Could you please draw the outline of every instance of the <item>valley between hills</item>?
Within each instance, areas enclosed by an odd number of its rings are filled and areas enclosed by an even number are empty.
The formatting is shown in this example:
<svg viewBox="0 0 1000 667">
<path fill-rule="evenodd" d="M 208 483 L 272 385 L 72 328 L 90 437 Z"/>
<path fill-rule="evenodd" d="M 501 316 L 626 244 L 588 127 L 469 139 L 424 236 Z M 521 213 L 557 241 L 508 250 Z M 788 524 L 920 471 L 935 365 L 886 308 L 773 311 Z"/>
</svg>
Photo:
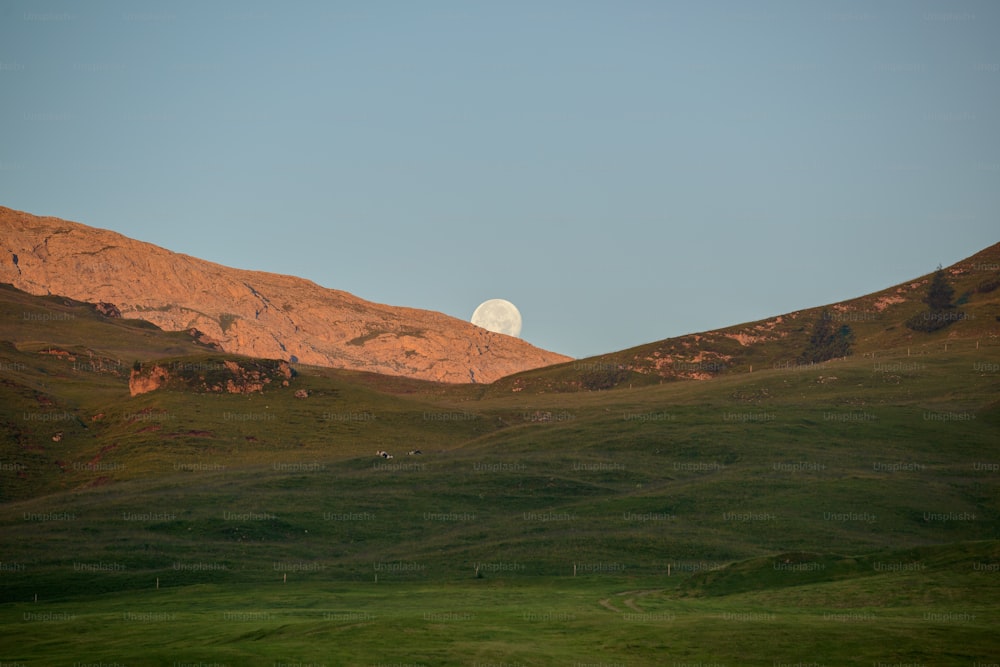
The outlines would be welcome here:
<svg viewBox="0 0 1000 667">
<path fill-rule="evenodd" d="M 292 278 L 241 273 L 68 223 L 3 209 L 0 310 L 0 664 L 453 665 L 985 665 L 1000 662 L 1000 257 L 1000 243 L 941 271 L 954 295 L 946 310 L 926 310 L 935 273 L 848 301 L 574 361 L 433 313 L 378 306 Z M 217 299 L 197 308 L 169 290 L 151 297 L 140 269 L 145 261 L 153 274 L 217 282 Z M 806 360 L 824 320 L 850 350 L 821 361 Z M 328 320 L 342 323 L 326 340 L 291 344 L 282 322 L 306 332 Z"/>
</svg>

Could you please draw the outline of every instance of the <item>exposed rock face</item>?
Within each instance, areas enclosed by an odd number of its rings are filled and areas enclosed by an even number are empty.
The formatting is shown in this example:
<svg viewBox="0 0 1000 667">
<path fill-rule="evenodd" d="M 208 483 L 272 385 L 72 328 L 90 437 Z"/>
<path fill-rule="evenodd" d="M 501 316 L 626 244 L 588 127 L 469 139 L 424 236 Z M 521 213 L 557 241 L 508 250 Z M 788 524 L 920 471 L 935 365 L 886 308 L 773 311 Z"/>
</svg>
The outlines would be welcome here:
<svg viewBox="0 0 1000 667">
<path fill-rule="evenodd" d="M 49 217 L 39 217 L 0 206 L 0 280 L 35 295 L 58 294 L 89 302 L 115 304 L 122 317 L 148 320 L 166 330 L 198 330 L 207 342 L 216 342 L 225 351 L 262 358 L 293 359 L 303 363 L 448 382 L 488 382 L 516 372 L 567 361 L 571 358 L 543 350 L 519 339 L 487 331 L 464 321 L 431 311 L 377 304 L 297 277 L 235 269 L 180 254 L 109 231 Z"/>
<path fill-rule="evenodd" d="M 293 376 L 293 372 L 287 361 L 247 359 L 239 362 L 231 360 L 190 364 L 176 364 L 171 367 L 156 363 L 134 367 L 129 378 L 130 395 L 134 396 L 150 392 L 165 387 L 207 393 L 248 394 L 262 392 L 269 386 L 288 386 Z"/>
<path fill-rule="evenodd" d="M 102 315 L 109 318 L 121 318 L 122 316 L 120 311 L 114 304 L 103 302 L 95 304 L 96 311 Z"/>
<path fill-rule="evenodd" d="M 130 396 L 135 396 L 153 391 L 160 388 L 166 381 L 169 377 L 168 371 L 160 365 L 155 365 L 144 372 L 140 369 L 133 369 L 129 379 Z"/>
</svg>

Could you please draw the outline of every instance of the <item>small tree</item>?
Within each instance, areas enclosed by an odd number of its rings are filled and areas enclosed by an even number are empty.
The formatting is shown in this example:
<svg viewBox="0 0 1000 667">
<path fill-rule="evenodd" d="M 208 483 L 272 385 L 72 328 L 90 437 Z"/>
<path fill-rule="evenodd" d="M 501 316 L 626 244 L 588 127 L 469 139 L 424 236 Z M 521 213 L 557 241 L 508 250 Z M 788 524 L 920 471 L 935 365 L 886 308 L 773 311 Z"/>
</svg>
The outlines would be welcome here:
<svg viewBox="0 0 1000 667">
<path fill-rule="evenodd" d="M 818 363 L 834 358 L 848 356 L 854 339 L 854 333 L 848 325 L 843 325 L 838 328 L 834 325 L 833 319 L 825 309 L 814 325 L 808 345 L 800 357 L 800 363 Z"/>
<path fill-rule="evenodd" d="M 940 264 L 922 300 L 929 308 L 909 318 L 906 322 L 906 326 L 912 330 L 928 333 L 942 329 L 956 321 L 964 318 L 964 313 L 956 311 L 956 304 L 952 301 L 954 297 L 954 290 L 947 280 L 944 272 Z"/>
<path fill-rule="evenodd" d="M 952 302 L 954 295 L 954 290 L 947 281 L 945 274 L 940 264 L 922 301 L 929 306 L 931 311 L 943 311 L 955 307 Z"/>
</svg>

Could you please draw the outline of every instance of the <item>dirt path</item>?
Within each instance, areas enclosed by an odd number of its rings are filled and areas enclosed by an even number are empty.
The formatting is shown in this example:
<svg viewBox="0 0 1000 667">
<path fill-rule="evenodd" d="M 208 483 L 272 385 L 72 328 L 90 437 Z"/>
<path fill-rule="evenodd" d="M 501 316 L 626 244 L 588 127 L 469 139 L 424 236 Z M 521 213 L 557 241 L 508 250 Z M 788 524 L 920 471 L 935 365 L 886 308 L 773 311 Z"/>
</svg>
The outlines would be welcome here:
<svg viewBox="0 0 1000 667">
<path fill-rule="evenodd" d="M 644 613 L 643 609 L 639 607 L 636 600 L 644 596 L 659 592 L 661 589 L 647 589 L 645 590 L 636 590 L 617 593 L 615 597 L 624 597 L 623 604 L 634 612 Z M 615 607 L 611 602 L 610 598 L 599 600 L 599 605 L 613 612 L 620 613 L 624 611 Z"/>
<path fill-rule="evenodd" d="M 609 610 L 616 613 L 621 613 L 621 610 L 618 609 L 611 604 L 610 599 L 604 598 L 606 599 L 599 600 L 599 604 Z"/>
</svg>

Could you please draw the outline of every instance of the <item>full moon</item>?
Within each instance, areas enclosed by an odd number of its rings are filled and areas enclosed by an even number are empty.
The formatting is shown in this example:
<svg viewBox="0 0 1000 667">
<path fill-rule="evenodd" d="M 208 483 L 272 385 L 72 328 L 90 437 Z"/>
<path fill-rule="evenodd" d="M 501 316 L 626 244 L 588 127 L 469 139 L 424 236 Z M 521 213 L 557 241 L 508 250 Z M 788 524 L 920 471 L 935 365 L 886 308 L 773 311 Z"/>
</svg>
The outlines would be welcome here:
<svg viewBox="0 0 1000 667">
<path fill-rule="evenodd" d="M 520 312 L 511 302 L 503 299 L 491 299 L 484 302 L 477 307 L 472 315 L 471 323 L 495 333 L 500 333 L 516 337 L 520 334 L 522 326 L 522 320 Z"/>
</svg>

